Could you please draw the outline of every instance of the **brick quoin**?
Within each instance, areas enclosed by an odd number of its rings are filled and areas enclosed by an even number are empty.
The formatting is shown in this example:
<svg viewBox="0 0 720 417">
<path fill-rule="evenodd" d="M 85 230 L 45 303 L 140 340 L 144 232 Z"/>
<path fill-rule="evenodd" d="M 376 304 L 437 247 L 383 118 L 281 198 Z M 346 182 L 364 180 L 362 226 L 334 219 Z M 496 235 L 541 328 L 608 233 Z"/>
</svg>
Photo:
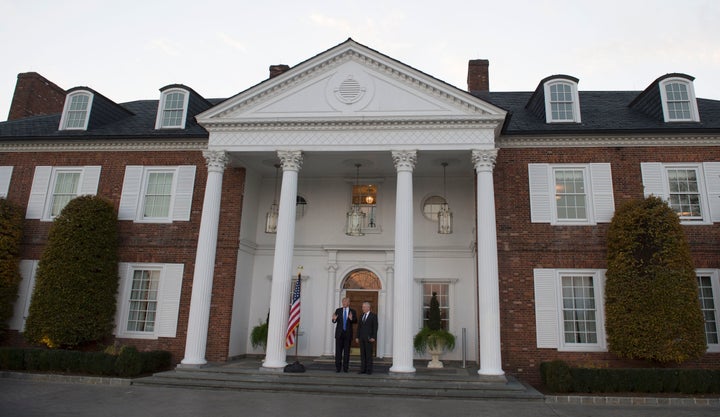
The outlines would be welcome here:
<svg viewBox="0 0 720 417">
<path fill-rule="evenodd" d="M 528 163 L 611 163 L 615 208 L 627 200 L 644 198 L 640 162 L 697 162 L 720 161 L 720 150 L 716 147 L 599 147 L 594 148 L 546 148 L 528 149 L 500 148 L 494 170 L 500 290 L 501 335 L 503 367 L 506 372 L 534 384 L 540 383 L 539 366 L 541 362 L 559 359 L 578 365 L 601 367 L 633 366 L 638 367 L 652 366 L 648 362 L 622 360 L 607 352 L 559 352 L 555 349 L 538 349 L 536 341 L 533 268 L 582 268 L 595 269 L 606 268 L 606 242 L 609 223 L 603 223 L 593 226 L 557 226 L 530 222 L 530 203 L 528 183 Z M 720 268 L 720 223 L 711 225 L 684 226 L 696 268 Z M 699 360 L 683 363 L 682 367 L 720 368 L 720 353 L 709 353 Z"/>
</svg>

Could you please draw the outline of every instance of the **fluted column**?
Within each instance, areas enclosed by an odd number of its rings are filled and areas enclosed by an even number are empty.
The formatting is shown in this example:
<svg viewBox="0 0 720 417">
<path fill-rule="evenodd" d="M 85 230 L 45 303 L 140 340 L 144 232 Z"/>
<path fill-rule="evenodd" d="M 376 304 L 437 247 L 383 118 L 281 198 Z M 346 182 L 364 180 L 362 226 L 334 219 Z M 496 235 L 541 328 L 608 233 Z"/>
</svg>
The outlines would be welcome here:
<svg viewBox="0 0 720 417">
<path fill-rule="evenodd" d="M 472 150 L 472 161 L 475 167 L 477 175 L 477 234 L 478 290 L 480 345 L 480 367 L 478 374 L 485 376 L 503 376 L 501 353 L 498 264 L 494 190 L 493 179 L 493 170 L 497 154 L 497 149 Z"/>
<path fill-rule="evenodd" d="M 278 156 L 281 161 L 283 171 L 274 257 L 271 289 L 270 310 L 266 351 L 266 356 L 262 366 L 266 368 L 283 368 L 286 364 L 286 351 L 284 346 L 289 310 L 291 280 L 292 274 L 292 262 L 294 247 L 295 223 L 298 174 L 302 164 L 302 155 L 300 151 L 278 151 Z"/>
<path fill-rule="evenodd" d="M 225 151 L 205 151 L 203 154 L 206 160 L 208 172 L 205 190 L 195 263 L 184 358 L 181 362 L 182 365 L 195 366 L 203 365 L 207 363 L 205 358 L 208 330 L 216 253 L 221 201 L 223 173 L 228 159 Z"/>
<path fill-rule="evenodd" d="M 387 308 L 385 313 L 387 317 L 393 317 L 394 307 L 393 309 L 394 298 L 390 299 L 389 297 L 394 297 L 394 291 L 393 287 L 394 279 L 394 265 L 386 265 L 386 276 L 387 286 L 386 293 L 388 296 Z M 394 327 L 391 319 L 383 321 L 385 329 L 384 330 L 385 337 L 383 353 L 385 357 L 392 351 L 393 341 L 393 335 Z"/>
<path fill-rule="evenodd" d="M 393 312 L 393 364 L 389 371 L 399 373 L 411 373 L 416 371 L 413 365 L 413 293 L 412 289 L 413 277 L 413 187 L 412 174 L 416 161 L 417 155 L 416 151 L 392 151 L 392 157 L 397 171 L 395 243 L 395 276 Z"/>
<path fill-rule="evenodd" d="M 328 272 L 327 279 L 326 306 L 326 313 L 322 320 L 326 320 L 324 328 L 325 330 L 325 336 L 324 355 L 331 356 L 334 354 L 334 326 L 331 326 L 331 317 L 337 302 L 334 296 L 335 294 L 335 287 L 337 276 L 338 265 L 335 263 L 329 263 L 326 268 Z"/>
</svg>

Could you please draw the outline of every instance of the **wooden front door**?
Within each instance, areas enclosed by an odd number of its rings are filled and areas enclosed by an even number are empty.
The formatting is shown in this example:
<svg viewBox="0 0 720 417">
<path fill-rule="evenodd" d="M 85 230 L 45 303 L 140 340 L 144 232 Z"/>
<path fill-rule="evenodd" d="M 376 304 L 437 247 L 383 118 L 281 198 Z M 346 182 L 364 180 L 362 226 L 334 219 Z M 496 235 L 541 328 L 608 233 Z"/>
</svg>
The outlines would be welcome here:
<svg viewBox="0 0 720 417">
<path fill-rule="evenodd" d="M 358 322 L 362 314 L 362 305 L 364 301 L 370 302 L 372 311 L 377 314 L 378 295 L 378 291 L 372 290 L 347 290 L 346 295 L 350 300 L 350 308 L 356 311 Z M 357 322 L 353 326 L 353 338 L 351 346 L 351 354 L 355 355 L 359 355 L 359 345 L 355 340 L 355 336 L 357 336 Z"/>
</svg>

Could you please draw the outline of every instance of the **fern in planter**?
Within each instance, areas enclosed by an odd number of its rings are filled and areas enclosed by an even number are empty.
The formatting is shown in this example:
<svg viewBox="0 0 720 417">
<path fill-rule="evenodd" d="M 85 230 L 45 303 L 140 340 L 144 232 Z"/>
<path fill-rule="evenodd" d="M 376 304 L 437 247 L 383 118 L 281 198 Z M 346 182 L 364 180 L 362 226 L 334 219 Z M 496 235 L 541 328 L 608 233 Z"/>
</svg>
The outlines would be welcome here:
<svg viewBox="0 0 720 417">
<path fill-rule="evenodd" d="M 266 347 L 268 334 L 269 311 L 265 321 L 265 322 L 258 325 L 253 328 L 251 334 L 251 343 L 254 348 L 262 347 L 263 351 L 264 351 Z"/>
<path fill-rule="evenodd" d="M 442 363 L 436 359 L 443 350 L 453 350 L 455 346 L 455 336 L 447 330 L 442 329 L 439 302 L 437 298 L 437 293 L 433 292 L 430 303 L 428 325 L 424 327 L 414 336 L 413 343 L 414 348 L 417 352 L 422 354 L 429 350 L 434 359 L 428 365 L 428 367 L 442 367 Z"/>
</svg>

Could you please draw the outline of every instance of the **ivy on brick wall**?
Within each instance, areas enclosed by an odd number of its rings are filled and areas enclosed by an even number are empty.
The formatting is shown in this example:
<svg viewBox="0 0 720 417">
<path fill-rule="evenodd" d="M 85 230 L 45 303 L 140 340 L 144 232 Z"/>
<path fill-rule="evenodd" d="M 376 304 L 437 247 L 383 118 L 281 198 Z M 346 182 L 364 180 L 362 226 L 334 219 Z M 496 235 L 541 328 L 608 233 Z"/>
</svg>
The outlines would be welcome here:
<svg viewBox="0 0 720 417">
<path fill-rule="evenodd" d="M 12 317 L 14 304 L 17 298 L 19 284 L 22 279 L 19 268 L 20 259 L 19 255 L 23 228 L 23 215 L 21 209 L 4 198 L 0 198 L 0 339 L 7 333 L 8 322 Z"/>
<path fill-rule="evenodd" d="M 49 232 L 48 243 L 40 258 L 24 336 L 31 342 L 43 344 L 51 348 L 76 348 L 88 343 L 99 342 L 110 336 L 113 328 L 118 284 L 118 220 L 112 202 L 96 196 L 82 196 L 71 200 L 54 221 Z"/>
<path fill-rule="evenodd" d="M 699 304 L 697 280 L 688 243 L 677 214 L 660 198 L 652 196 L 642 200 L 629 201 L 618 208 L 611 222 L 608 233 L 608 266 L 605 291 L 606 331 L 610 351 L 623 358 L 644 359 L 662 363 L 675 362 L 679 363 L 702 356 L 706 350 L 703 315 Z"/>
</svg>

